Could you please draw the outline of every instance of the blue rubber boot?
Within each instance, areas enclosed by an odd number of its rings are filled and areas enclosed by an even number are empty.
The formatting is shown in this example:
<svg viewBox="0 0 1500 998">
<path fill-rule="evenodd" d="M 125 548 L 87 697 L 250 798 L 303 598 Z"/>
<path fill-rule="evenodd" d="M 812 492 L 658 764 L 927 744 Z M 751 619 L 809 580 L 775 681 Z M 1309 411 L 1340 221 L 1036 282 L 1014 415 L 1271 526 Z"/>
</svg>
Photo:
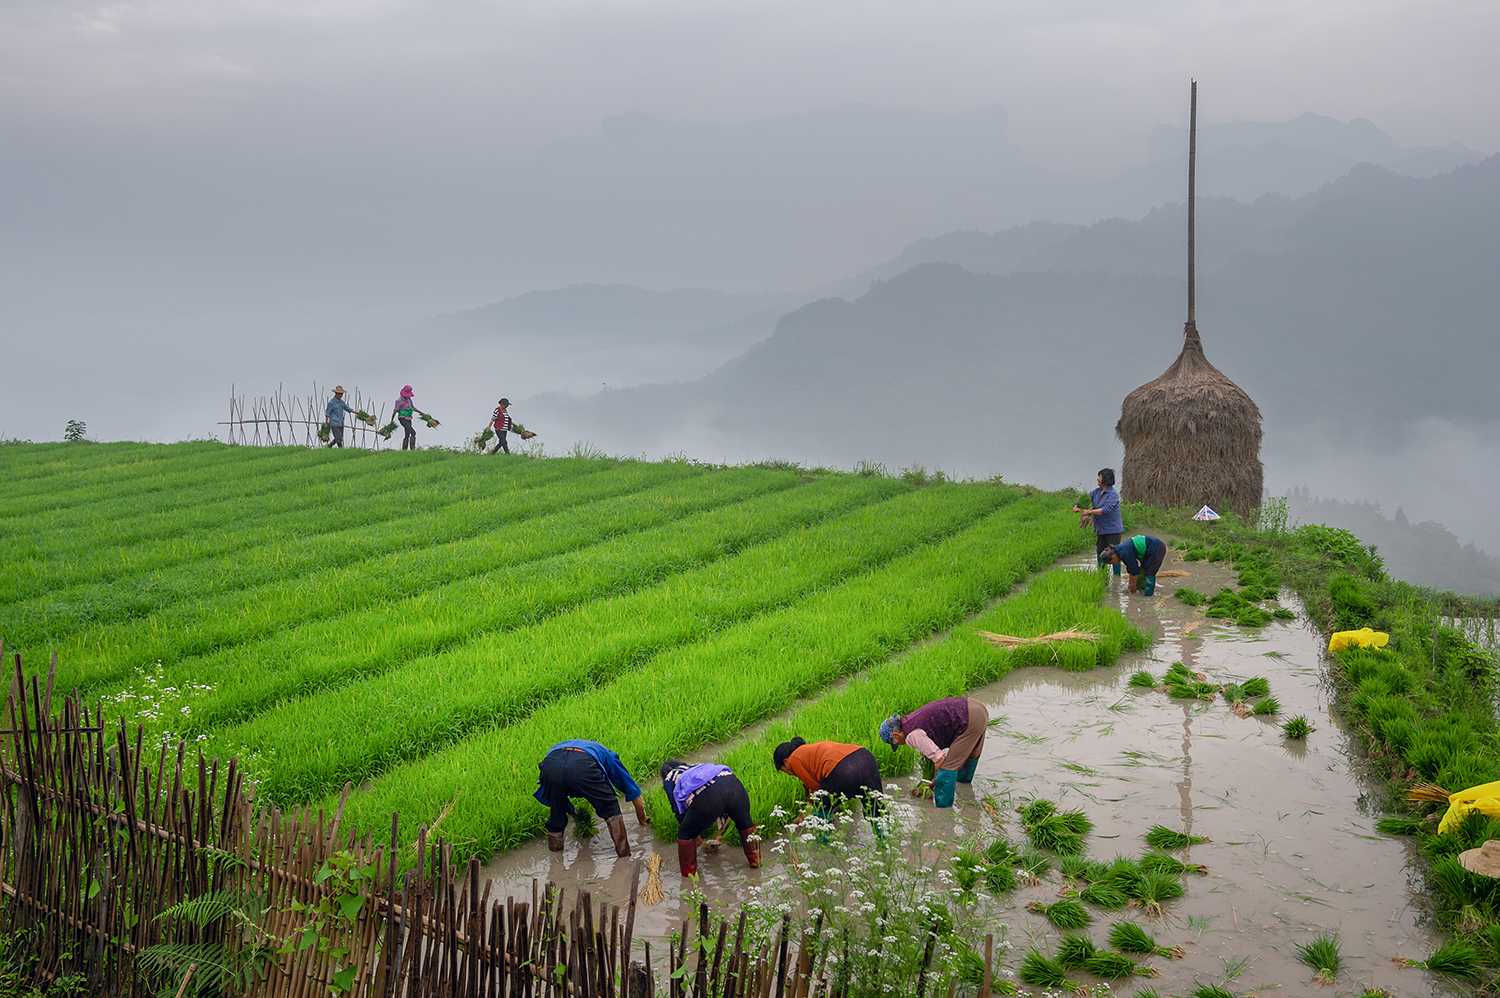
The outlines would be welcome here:
<svg viewBox="0 0 1500 998">
<path fill-rule="evenodd" d="M 967 760 L 965 763 L 957 772 L 957 783 L 969 784 L 972 783 L 977 767 L 978 757 Z"/>
<path fill-rule="evenodd" d="M 1151 576 L 1143 576 L 1142 584 L 1143 591 L 1146 596 L 1153 596 L 1156 583 L 1156 576 Z"/>
<path fill-rule="evenodd" d="M 957 771 L 951 770 L 938 770 L 934 779 L 934 802 L 939 809 L 953 806 L 958 775 Z"/>
<path fill-rule="evenodd" d="M 817 808 L 814 812 L 814 816 L 819 819 L 833 825 L 837 814 L 837 807 L 830 805 Z M 816 834 L 817 843 L 826 846 L 833 842 L 832 831 L 825 829 L 820 829 Z"/>
</svg>

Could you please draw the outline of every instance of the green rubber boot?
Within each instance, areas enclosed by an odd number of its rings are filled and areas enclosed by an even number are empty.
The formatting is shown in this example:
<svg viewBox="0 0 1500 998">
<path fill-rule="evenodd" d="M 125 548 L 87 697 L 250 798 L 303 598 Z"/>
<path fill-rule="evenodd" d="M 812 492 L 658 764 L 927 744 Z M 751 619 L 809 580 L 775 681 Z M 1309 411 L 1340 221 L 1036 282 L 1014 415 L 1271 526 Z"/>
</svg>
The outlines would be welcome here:
<svg viewBox="0 0 1500 998">
<path fill-rule="evenodd" d="M 957 772 L 957 783 L 969 784 L 972 783 L 977 767 L 978 757 L 967 760 L 965 763 Z"/>
<path fill-rule="evenodd" d="M 934 779 L 934 802 L 939 809 L 953 806 L 958 776 L 958 772 L 953 770 L 938 770 Z"/>
<path fill-rule="evenodd" d="M 1143 591 L 1146 596 L 1153 596 L 1156 583 L 1156 576 L 1151 576 L 1143 576 L 1142 584 Z"/>
</svg>

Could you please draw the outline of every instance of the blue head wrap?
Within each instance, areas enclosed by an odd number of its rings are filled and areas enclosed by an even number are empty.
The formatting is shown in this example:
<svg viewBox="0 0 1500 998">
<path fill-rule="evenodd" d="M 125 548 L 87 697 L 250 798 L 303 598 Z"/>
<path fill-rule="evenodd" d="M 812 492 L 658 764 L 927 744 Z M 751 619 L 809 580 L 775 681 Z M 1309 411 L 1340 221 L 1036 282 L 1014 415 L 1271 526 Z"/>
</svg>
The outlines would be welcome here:
<svg viewBox="0 0 1500 998">
<path fill-rule="evenodd" d="M 896 713 L 881 723 L 879 729 L 879 736 L 888 746 L 895 747 L 893 740 L 893 734 L 900 725 L 902 720 L 900 714 Z"/>
</svg>

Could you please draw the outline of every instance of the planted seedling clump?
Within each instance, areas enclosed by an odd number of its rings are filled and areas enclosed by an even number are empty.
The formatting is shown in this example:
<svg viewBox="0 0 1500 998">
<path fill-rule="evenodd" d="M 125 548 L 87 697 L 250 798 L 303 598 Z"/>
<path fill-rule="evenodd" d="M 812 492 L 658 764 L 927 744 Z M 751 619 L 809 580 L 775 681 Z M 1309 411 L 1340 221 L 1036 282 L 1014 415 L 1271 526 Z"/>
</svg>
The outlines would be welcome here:
<svg viewBox="0 0 1500 998">
<path fill-rule="evenodd" d="M 1296 945 L 1299 959 L 1315 971 L 1315 979 L 1320 983 L 1332 984 L 1337 977 L 1341 966 L 1341 957 L 1339 940 L 1335 934 L 1324 932 L 1315 937 L 1311 943 Z"/>
<path fill-rule="evenodd" d="M 1303 740 L 1314 730 L 1305 715 L 1298 715 L 1283 723 L 1282 731 L 1285 738 L 1293 740 Z"/>
</svg>

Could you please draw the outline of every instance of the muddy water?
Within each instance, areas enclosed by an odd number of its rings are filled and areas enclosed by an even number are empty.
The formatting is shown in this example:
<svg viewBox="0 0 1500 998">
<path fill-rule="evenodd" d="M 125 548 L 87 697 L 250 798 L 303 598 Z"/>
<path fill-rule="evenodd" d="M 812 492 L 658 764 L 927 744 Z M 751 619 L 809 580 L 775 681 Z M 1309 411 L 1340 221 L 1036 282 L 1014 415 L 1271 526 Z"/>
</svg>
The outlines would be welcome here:
<svg viewBox="0 0 1500 998">
<path fill-rule="evenodd" d="M 1217 982 L 1239 992 L 1275 989 L 1284 994 L 1354 995 L 1373 984 L 1395 995 L 1459 995 L 1469 990 L 1392 961 L 1395 956 L 1424 959 L 1439 941 L 1422 926 L 1406 840 L 1374 832 L 1381 786 L 1364 774 L 1357 751 L 1331 712 L 1319 672 L 1320 637 L 1300 619 L 1250 630 L 1210 620 L 1169 595 L 1180 584 L 1211 593 L 1232 578 L 1220 567 L 1202 562 L 1167 565 L 1190 571 L 1191 577 L 1161 581 L 1156 597 L 1128 596 L 1117 582 L 1106 599 L 1157 639 L 1147 652 L 1125 655 L 1115 666 L 1081 674 L 1040 667 L 1022 669 L 969 695 L 985 701 L 994 720 L 973 789 L 960 787 L 957 806 L 947 813 L 929 809 L 929 837 L 954 842 L 995 833 L 974 797 L 990 792 L 1014 804 L 1041 795 L 1085 811 L 1094 822 L 1089 855 L 1103 859 L 1142 852 L 1142 835 L 1156 823 L 1213 839 L 1179 856 L 1209 866 L 1208 876 L 1188 876 L 1186 897 L 1167 903 L 1164 916 L 1149 927 L 1162 945 L 1183 944 L 1182 961 L 1150 960 L 1166 977 L 1148 983 L 1164 994 L 1185 993 L 1197 982 Z M 539 841 L 494 858 L 481 875 L 497 878 L 500 894 L 530 897 L 532 878 L 593 891 L 596 898 L 627 899 L 632 862 L 616 860 L 607 833 L 581 843 L 569 829 L 566 851 L 551 855 Z M 1218 682 L 1264 675 L 1282 706 L 1281 719 L 1304 713 L 1316 728 L 1303 745 L 1282 739 L 1278 720 L 1236 717 L 1223 702 L 1178 701 L 1156 692 L 1131 691 L 1125 680 L 1139 667 L 1159 676 L 1176 660 Z M 672 843 L 658 843 L 627 814 L 633 850 L 661 853 L 666 902 L 637 912 L 637 934 L 652 937 L 672 933 L 689 913 Z M 1060 933 L 1024 907 L 1031 900 L 1054 901 L 1060 879 L 1054 871 L 1042 885 L 1018 890 L 1001 904 L 997 919 L 1007 925 L 1015 959 L 1031 944 L 1046 948 Z M 700 861 L 701 887 L 709 897 L 729 900 L 781 877 L 776 864 L 750 871 L 736 847 Z M 1295 946 L 1325 929 L 1339 933 L 1346 968 L 1336 988 L 1310 984 L 1311 971 L 1297 960 Z M 1110 921 L 1124 914 L 1098 912 L 1090 933 L 1102 945 Z M 1015 840 L 1022 837 L 1010 812 L 1006 830 Z M 1122 981 L 1113 990 L 1124 995 L 1136 988 Z M 1065 561 L 1087 568 L 1092 559 Z"/>
</svg>

